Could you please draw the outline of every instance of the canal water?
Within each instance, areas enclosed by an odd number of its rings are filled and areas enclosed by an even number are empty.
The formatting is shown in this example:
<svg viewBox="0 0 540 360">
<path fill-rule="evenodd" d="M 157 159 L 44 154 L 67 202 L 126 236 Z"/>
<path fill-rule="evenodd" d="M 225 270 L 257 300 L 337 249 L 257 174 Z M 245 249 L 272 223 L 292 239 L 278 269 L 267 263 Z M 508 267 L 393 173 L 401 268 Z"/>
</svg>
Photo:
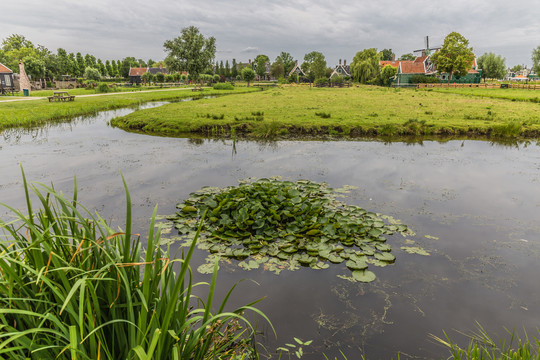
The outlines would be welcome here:
<svg viewBox="0 0 540 360">
<path fill-rule="evenodd" d="M 431 339 L 430 334 L 443 337 L 443 331 L 463 345 L 467 339 L 455 331 L 475 331 L 479 323 L 493 336 L 508 337 L 507 329 L 537 337 L 540 318 L 540 148 L 537 143 L 496 144 L 485 141 L 426 141 L 419 143 L 368 141 L 294 141 L 260 142 L 159 137 L 125 132 L 107 125 L 111 118 L 129 113 L 134 109 L 120 109 L 32 130 L 7 130 L 0 135 L 0 202 L 24 209 L 24 198 L 20 169 L 21 164 L 29 181 L 43 183 L 69 194 L 76 175 L 80 200 L 90 211 L 96 211 L 118 227 L 123 227 L 125 202 L 121 173 L 127 181 L 132 197 L 135 230 L 144 235 L 148 230 L 149 219 L 156 204 L 160 215 L 173 214 L 178 203 L 203 186 L 236 186 L 239 179 L 279 176 L 286 180 L 306 179 L 328 183 L 331 187 L 356 186 L 342 201 L 399 219 L 415 231 L 416 235 L 407 239 L 395 235 L 388 240 L 397 258 L 395 264 L 382 268 L 370 267 L 377 275 L 376 281 L 366 284 L 349 282 L 336 276 L 348 273 L 344 265 L 332 265 L 326 270 L 303 269 L 275 274 L 261 270 L 244 271 L 234 264 L 222 265 L 218 278 L 220 297 L 237 281 L 244 279 L 231 299 L 231 308 L 264 297 L 258 306 L 271 320 L 277 332 L 277 338 L 262 319 L 254 319 L 260 333 L 261 347 L 270 352 L 296 338 L 314 341 L 304 349 L 304 359 L 339 358 L 358 359 L 363 352 L 370 359 L 414 359 L 448 358 L 448 351 Z M 407 253 L 399 248 L 411 240 L 429 252 L 429 256 Z M 198 250 L 192 264 L 194 268 L 203 263 L 206 253 Z M 0 208 L 0 217 L 6 221 L 10 215 L 6 208 Z M 194 273 L 197 281 L 208 281 L 211 276 Z"/>
</svg>

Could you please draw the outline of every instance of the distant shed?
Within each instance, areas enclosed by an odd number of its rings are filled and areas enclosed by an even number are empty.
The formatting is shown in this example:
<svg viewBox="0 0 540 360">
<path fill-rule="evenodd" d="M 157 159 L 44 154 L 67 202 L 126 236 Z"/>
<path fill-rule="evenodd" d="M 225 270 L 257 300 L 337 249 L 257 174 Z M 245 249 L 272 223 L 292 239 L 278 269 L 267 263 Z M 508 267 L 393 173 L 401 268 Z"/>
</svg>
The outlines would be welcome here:
<svg viewBox="0 0 540 360">
<path fill-rule="evenodd" d="M 6 91 L 14 91 L 15 89 L 13 78 L 13 71 L 1 63 L 0 64 L 0 91 L 3 95 Z"/>
</svg>

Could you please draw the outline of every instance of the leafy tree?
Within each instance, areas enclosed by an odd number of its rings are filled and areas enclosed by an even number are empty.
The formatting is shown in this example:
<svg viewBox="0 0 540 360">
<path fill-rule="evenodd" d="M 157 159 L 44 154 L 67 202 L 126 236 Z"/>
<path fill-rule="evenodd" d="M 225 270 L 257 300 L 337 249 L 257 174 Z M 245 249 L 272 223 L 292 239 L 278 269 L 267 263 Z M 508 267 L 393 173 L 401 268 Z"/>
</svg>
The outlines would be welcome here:
<svg viewBox="0 0 540 360">
<path fill-rule="evenodd" d="M 226 78 L 230 78 L 231 74 L 231 71 L 230 66 L 228 60 L 226 60 L 225 67 L 225 72 L 224 74 Z"/>
<path fill-rule="evenodd" d="M 28 56 L 23 59 L 22 60 L 25 66 L 25 70 L 27 74 L 31 76 L 31 77 L 35 82 L 35 80 L 43 78 L 45 75 L 45 63 L 40 59 L 36 57 L 30 56 Z"/>
<path fill-rule="evenodd" d="M 430 57 L 439 72 L 439 73 L 444 72 L 449 74 L 448 78 L 448 82 L 450 82 L 450 76 L 465 76 L 471 68 L 472 63 L 474 60 L 474 55 L 472 47 L 469 47 L 469 41 L 460 34 L 456 32 L 452 32 L 446 36 L 442 48 Z"/>
<path fill-rule="evenodd" d="M 13 34 L 5 38 L 2 42 L 2 49 L 7 52 L 12 51 L 20 50 L 24 48 L 34 48 L 34 47 L 33 43 L 26 39 L 25 36 L 18 34 Z"/>
<path fill-rule="evenodd" d="M 198 79 L 200 73 L 210 66 L 212 61 L 215 56 L 216 46 L 214 37 L 205 38 L 196 27 L 192 26 L 182 29 L 180 36 L 174 39 L 165 41 L 164 47 L 168 54 L 165 60 L 167 67 L 170 71 L 187 71 L 194 80 Z"/>
<path fill-rule="evenodd" d="M 310 81 L 321 78 L 325 77 L 326 71 L 326 61 L 324 56 L 321 52 L 313 51 L 304 56 L 304 62 L 302 65 L 303 70 L 307 75 Z"/>
<path fill-rule="evenodd" d="M 539 46 L 533 50 L 532 55 L 533 67 L 532 69 L 536 74 L 538 77 L 540 74 L 540 46 Z"/>
<path fill-rule="evenodd" d="M 270 70 L 270 75 L 275 78 L 279 78 L 284 76 L 284 65 L 280 62 L 275 62 L 271 65 Z"/>
<path fill-rule="evenodd" d="M 262 55 L 257 55 L 257 56 L 254 61 L 256 74 L 261 78 L 265 76 L 266 72 L 266 65 L 269 61 L 269 60 L 268 56 L 264 55 L 260 54 Z"/>
<path fill-rule="evenodd" d="M 394 55 L 391 49 L 383 49 L 381 52 L 381 60 L 387 61 L 391 61 Z"/>
<path fill-rule="evenodd" d="M 165 74 L 161 73 L 163 72 L 159 72 L 155 74 L 156 77 L 156 81 L 161 83 L 165 81 Z"/>
<path fill-rule="evenodd" d="M 412 53 L 406 53 L 408 54 L 403 54 L 399 59 L 400 61 L 407 60 L 414 60 L 416 59 L 416 55 L 415 57 Z"/>
<path fill-rule="evenodd" d="M 236 79 L 238 75 L 238 67 L 236 61 L 236 59 L 232 59 L 231 76 L 232 78 Z"/>
<path fill-rule="evenodd" d="M 82 76 L 86 66 L 85 63 L 84 59 L 81 53 L 79 52 L 77 52 L 76 57 L 77 64 L 78 66 L 79 72 L 78 76 Z"/>
<path fill-rule="evenodd" d="M 520 64 L 516 65 L 513 67 L 511 69 L 512 72 L 518 72 L 524 69 L 523 65 L 518 65 Z"/>
<path fill-rule="evenodd" d="M 57 48 L 57 71 L 58 71 L 60 75 L 65 75 L 69 73 L 70 73 L 69 68 L 69 62 L 68 55 L 65 49 L 61 48 Z"/>
<path fill-rule="evenodd" d="M 247 66 L 241 71 L 242 78 L 247 82 L 247 83 L 248 88 L 250 83 L 255 77 L 255 72 L 251 67 Z"/>
<path fill-rule="evenodd" d="M 490 52 L 484 54 L 477 59 L 478 68 L 482 69 L 482 76 L 484 79 L 484 83 L 486 78 L 497 79 L 503 78 L 506 74 L 506 68 L 505 59 L 500 56 Z"/>
<path fill-rule="evenodd" d="M 378 84 L 382 86 L 388 86 L 390 85 L 389 80 L 397 74 L 397 68 L 393 66 L 389 65 L 385 65 L 380 72 L 378 76 Z"/>
<path fill-rule="evenodd" d="M 35 47 L 32 42 L 28 41 L 23 35 L 13 34 L 3 40 L 0 55 L 1 62 L 15 72 L 18 72 L 19 68 L 19 60 L 29 57 L 38 59 L 42 59 L 42 56 Z"/>
<path fill-rule="evenodd" d="M 153 67 L 153 66 L 155 63 L 156 62 L 151 59 L 149 59 L 147 63 L 148 68 L 149 67 Z"/>
<path fill-rule="evenodd" d="M 88 80 L 93 80 L 98 81 L 101 79 L 101 75 L 98 69 L 97 69 L 93 67 L 89 66 L 85 68 L 84 74 L 84 78 L 85 78 Z"/>
<path fill-rule="evenodd" d="M 98 59 L 97 62 L 97 68 L 103 76 L 107 76 L 107 73 L 106 68 L 101 59 Z"/>
<path fill-rule="evenodd" d="M 77 63 L 76 58 L 74 53 L 70 53 L 68 56 L 69 62 L 69 73 L 74 76 L 78 76 L 80 75 L 80 71 Z"/>
<path fill-rule="evenodd" d="M 367 83 L 372 80 L 376 78 L 379 73 L 380 69 L 379 63 L 380 55 L 375 48 L 369 48 L 361 51 L 356 54 L 350 66 L 351 72 L 353 79 L 362 83 Z"/>
<path fill-rule="evenodd" d="M 220 75 L 224 75 L 225 73 L 225 69 L 223 61 L 221 60 L 219 64 L 219 68 L 217 69 L 219 69 L 218 74 Z"/>
<path fill-rule="evenodd" d="M 129 76 L 129 71 L 131 67 L 139 67 L 139 65 L 137 61 L 134 57 L 126 57 L 119 63 L 118 64 L 118 72 L 121 77 L 126 78 Z"/>
<path fill-rule="evenodd" d="M 280 63 L 282 64 L 284 68 L 284 72 L 285 76 L 289 76 L 288 75 L 295 65 L 295 61 L 291 54 L 287 52 L 281 52 L 276 58 L 275 62 Z"/>
<path fill-rule="evenodd" d="M 106 73 L 107 72 L 109 76 L 114 77 L 114 73 L 110 62 L 111 61 L 107 60 L 105 62 Z"/>
</svg>

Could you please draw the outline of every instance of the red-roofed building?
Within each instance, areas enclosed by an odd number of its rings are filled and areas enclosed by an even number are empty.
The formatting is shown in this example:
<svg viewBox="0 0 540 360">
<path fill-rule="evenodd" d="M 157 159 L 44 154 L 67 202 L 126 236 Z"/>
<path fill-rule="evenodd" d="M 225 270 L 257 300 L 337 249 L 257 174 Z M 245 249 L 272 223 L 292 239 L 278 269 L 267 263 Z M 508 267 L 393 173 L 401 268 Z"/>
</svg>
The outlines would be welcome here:
<svg viewBox="0 0 540 360">
<path fill-rule="evenodd" d="M 15 88 L 14 86 L 13 75 L 13 71 L 4 65 L 0 63 L 0 93 L 3 94 L 7 91 L 9 91 L 13 92 Z"/>
<path fill-rule="evenodd" d="M 140 67 L 138 68 L 130 68 L 129 73 L 130 82 L 133 84 L 134 83 L 138 84 L 142 82 L 142 75 L 147 72 L 149 72 L 153 75 L 160 73 L 167 74 L 167 69 L 160 66 L 159 68 Z"/>
<path fill-rule="evenodd" d="M 438 73 L 435 66 L 431 61 L 431 56 L 424 53 L 414 60 L 388 61 L 381 61 L 379 62 L 382 68 L 388 64 L 397 68 L 397 73 L 394 81 L 397 86 L 402 85 L 413 84 L 418 81 L 413 77 L 418 76 L 430 76 L 438 78 L 441 81 L 447 81 L 448 74 L 442 73 Z M 477 69 L 476 59 L 474 60 L 467 75 L 463 77 L 453 79 L 452 76 L 451 81 L 462 83 L 479 83 L 481 78 L 481 70 Z"/>
</svg>

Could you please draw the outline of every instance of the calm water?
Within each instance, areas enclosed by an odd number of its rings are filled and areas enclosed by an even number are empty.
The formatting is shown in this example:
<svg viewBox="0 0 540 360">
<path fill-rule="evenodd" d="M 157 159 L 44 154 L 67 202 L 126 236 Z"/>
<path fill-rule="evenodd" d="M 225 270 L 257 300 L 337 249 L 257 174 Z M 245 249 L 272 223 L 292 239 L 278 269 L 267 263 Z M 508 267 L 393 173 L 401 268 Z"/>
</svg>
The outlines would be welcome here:
<svg viewBox="0 0 540 360">
<path fill-rule="evenodd" d="M 343 265 L 334 265 L 326 270 L 283 271 L 279 276 L 259 270 L 246 272 L 234 266 L 223 266 L 219 276 L 219 287 L 222 292 L 241 279 L 255 280 L 242 282 L 231 302 L 238 305 L 266 296 L 259 306 L 271 319 L 278 334 L 277 340 L 262 320 L 258 325 L 264 336 L 262 342 L 269 350 L 293 341 L 293 336 L 314 342 L 304 359 L 321 359 L 324 352 L 330 359 L 342 352 L 350 359 L 358 359 L 363 348 L 369 359 L 395 359 L 399 350 L 402 358 L 447 358 L 446 350 L 430 341 L 429 334 L 443 336 L 443 329 L 458 341 L 464 339 L 452 330 L 475 330 L 476 320 L 493 334 L 505 336 L 504 328 L 530 331 L 534 336 L 540 323 L 540 148 L 537 144 L 506 146 L 477 141 L 426 142 L 414 145 L 365 141 L 282 141 L 275 143 L 237 142 L 235 154 L 231 141 L 155 137 L 129 133 L 107 126 L 109 118 L 133 111 L 124 109 L 30 131 L 8 131 L 0 134 L 0 201 L 21 208 L 24 204 L 19 164 L 23 164 L 28 180 L 53 185 L 58 189 L 71 194 L 75 174 L 79 188 L 79 198 L 89 209 L 97 211 L 121 227 L 124 214 L 124 196 L 120 173 L 126 177 L 132 195 L 136 230 L 144 234 L 154 206 L 159 205 L 158 212 L 164 215 L 173 213 L 178 202 L 205 185 L 220 186 L 236 185 L 238 179 L 279 175 L 288 180 L 308 179 L 328 183 L 333 187 L 353 185 L 358 187 L 344 201 L 400 219 L 416 231 L 415 242 L 430 251 L 431 256 L 410 255 L 400 250 L 406 240 L 397 236 L 389 240 L 397 259 L 394 265 L 383 268 L 372 267 L 378 279 L 370 284 L 352 284 L 335 276 L 348 273 Z M 194 268 L 203 262 L 205 254 L 199 251 L 193 263 Z M 5 220 L 9 215 L 2 207 L 0 215 Z M 196 275 L 198 280 L 209 280 L 207 275 Z"/>
</svg>

